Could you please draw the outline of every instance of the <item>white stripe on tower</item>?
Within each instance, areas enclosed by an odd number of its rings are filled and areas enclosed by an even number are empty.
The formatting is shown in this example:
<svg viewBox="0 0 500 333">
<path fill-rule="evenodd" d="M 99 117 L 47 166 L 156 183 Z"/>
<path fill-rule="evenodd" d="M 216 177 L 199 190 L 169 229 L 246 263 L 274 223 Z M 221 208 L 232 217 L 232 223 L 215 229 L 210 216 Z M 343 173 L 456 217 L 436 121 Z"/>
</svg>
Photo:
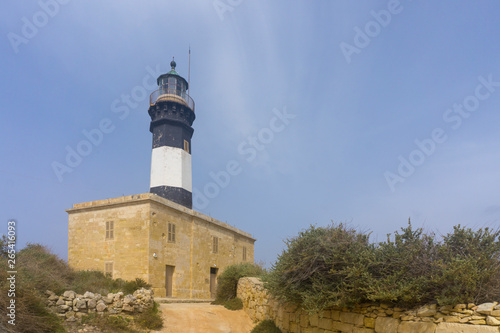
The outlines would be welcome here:
<svg viewBox="0 0 500 333">
<path fill-rule="evenodd" d="M 150 188 L 161 186 L 165 186 L 182 188 L 192 193 L 191 155 L 182 149 L 168 146 L 163 146 L 152 149 Z"/>
</svg>

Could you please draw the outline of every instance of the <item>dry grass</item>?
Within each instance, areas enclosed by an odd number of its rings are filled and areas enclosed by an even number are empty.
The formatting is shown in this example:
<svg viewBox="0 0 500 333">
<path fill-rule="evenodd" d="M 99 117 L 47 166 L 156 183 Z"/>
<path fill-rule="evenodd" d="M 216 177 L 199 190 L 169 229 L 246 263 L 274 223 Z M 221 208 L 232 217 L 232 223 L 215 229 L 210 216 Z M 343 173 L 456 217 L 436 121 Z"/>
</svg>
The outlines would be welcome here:
<svg viewBox="0 0 500 333">
<path fill-rule="evenodd" d="M 83 293 L 87 291 L 104 294 L 121 291 L 128 295 L 142 287 L 151 287 L 142 280 L 126 281 L 119 279 L 112 279 L 97 271 L 80 271 L 76 272 L 69 267 L 66 262 L 50 252 L 48 248 L 39 244 L 29 244 L 18 252 L 16 258 L 16 267 L 17 271 L 16 278 L 16 320 L 15 332 L 43 333 L 48 332 L 52 333 L 65 332 L 62 322 L 55 314 L 48 310 L 45 304 L 46 299 L 44 294 L 47 289 L 61 295 L 65 290 L 72 290 L 78 293 Z M 141 332 L 141 329 L 133 330 L 129 324 L 130 320 L 125 318 L 108 316 L 98 317 L 89 316 L 86 320 L 96 326 L 117 332 Z M 162 321 L 156 307 L 147 311 L 136 317 L 141 318 L 142 326 L 147 329 L 160 327 Z M 7 274 L 6 270 L 0 270 L 0 307 L 6 309 L 9 303 Z M 4 315 L 0 317 L 0 331 L 6 332 L 13 327 L 7 323 L 9 318 Z M 6 260 L 6 240 L 4 236 L 0 240 L 0 257 Z M 144 319 L 145 314 L 148 318 Z"/>
</svg>

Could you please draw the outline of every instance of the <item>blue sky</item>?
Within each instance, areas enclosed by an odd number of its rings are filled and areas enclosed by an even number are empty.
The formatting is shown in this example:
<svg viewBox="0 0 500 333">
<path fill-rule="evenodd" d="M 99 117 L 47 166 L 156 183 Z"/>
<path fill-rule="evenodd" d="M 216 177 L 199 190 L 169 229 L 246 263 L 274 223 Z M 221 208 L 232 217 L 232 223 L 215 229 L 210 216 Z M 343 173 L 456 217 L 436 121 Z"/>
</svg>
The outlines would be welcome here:
<svg viewBox="0 0 500 333">
<path fill-rule="evenodd" d="M 372 233 L 372 241 L 380 241 L 412 219 L 414 225 L 444 235 L 457 223 L 475 228 L 500 226 L 500 44 L 498 40 L 500 3 L 493 1 L 295 1 L 225 0 L 118 2 L 43 0 L 3 2 L 0 14 L 1 56 L 0 209 L 5 234 L 9 218 L 18 220 L 19 247 L 30 241 L 46 244 L 62 258 L 67 258 L 67 212 L 76 203 L 148 192 L 152 138 L 149 130 L 148 99 L 157 75 L 166 72 L 174 55 L 179 73 L 187 79 L 189 45 L 191 49 L 191 95 L 197 104 L 192 144 L 193 186 L 198 193 L 195 209 L 251 233 L 256 239 L 255 260 L 271 264 L 284 247 L 283 240 L 312 224 L 323 225 L 340 221 Z M 66 162 L 69 150 L 85 152 L 81 157 Z M 89 147 L 86 135 L 100 128 L 101 132 Z M 227 179 L 220 175 L 229 165 L 237 170 Z M 67 166 L 55 173 L 53 165 Z"/>
</svg>

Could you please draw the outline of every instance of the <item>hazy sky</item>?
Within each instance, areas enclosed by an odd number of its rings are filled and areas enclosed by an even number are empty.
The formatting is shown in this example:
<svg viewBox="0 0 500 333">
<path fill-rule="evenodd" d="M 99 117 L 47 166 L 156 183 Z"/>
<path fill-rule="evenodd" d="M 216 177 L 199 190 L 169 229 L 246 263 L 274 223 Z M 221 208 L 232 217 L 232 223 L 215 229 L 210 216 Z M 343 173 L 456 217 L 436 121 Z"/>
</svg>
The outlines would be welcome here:
<svg viewBox="0 0 500 333">
<path fill-rule="evenodd" d="M 187 79 L 189 45 L 191 49 L 191 94 L 196 104 L 192 156 L 195 209 L 250 233 L 255 237 L 255 260 L 271 264 L 284 247 L 283 241 L 311 224 L 326 225 L 333 222 L 347 222 L 358 229 L 372 232 L 372 241 L 379 241 L 406 224 L 409 216 L 415 225 L 443 235 L 458 223 L 476 228 L 500 226 L 500 3 L 496 1 L 287 1 L 283 0 L 113 1 L 42 0 L 38 1 L 3 1 L 0 12 L 1 43 L 0 220 L 6 233 L 8 218 L 18 220 L 19 246 L 31 241 L 46 244 L 61 257 L 67 258 L 67 210 L 75 203 L 149 192 L 152 135 L 149 131 L 148 99 L 158 75 L 170 70 L 169 63 L 174 55 L 179 73 Z M 233 175 L 225 175 L 229 163 Z"/>
</svg>

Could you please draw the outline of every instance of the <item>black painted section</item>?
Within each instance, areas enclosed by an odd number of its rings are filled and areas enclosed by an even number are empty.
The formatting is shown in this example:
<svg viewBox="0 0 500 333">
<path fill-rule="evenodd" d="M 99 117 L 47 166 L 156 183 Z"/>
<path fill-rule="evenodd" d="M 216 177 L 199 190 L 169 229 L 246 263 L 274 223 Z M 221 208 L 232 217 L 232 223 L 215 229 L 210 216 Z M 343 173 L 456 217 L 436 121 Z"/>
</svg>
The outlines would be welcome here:
<svg viewBox="0 0 500 333">
<path fill-rule="evenodd" d="M 189 141 L 190 151 L 191 153 L 191 139 L 194 131 L 195 130 L 191 127 L 195 119 L 195 114 L 190 108 L 180 103 L 169 101 L 161 101 L 149 107 L 148 113 L 151 117 L 150 132 L 153 132 L 153 139 L 152 148 L 167 146 L 184 149 L 184 140 Z"/>
<path fill-rule="evenodd" d="M 158 186 L 156 187 L 150 188 L 150 192 L 158 195 L 166 199 L 174 202 L 184 206 L 192 210 L 192 193 L 182 188 L 166 186 Z"/>
<path fill-rule="evenodd" d="M 178 123 L 187 127 L 191 127 L 196 117 L 194 111 L 185 105 L 184 104 L 172 101 L 159 101 L 154 105 L 150 106 L 148 112 L 152 120 L 150 130 L 154 123 L 159 122 L 163 120 L 167 120 Z"/>
<path fill-rule="evenodd" d="M 165 121 L 161 122 L 155 123 L 154 127 L 152 127 L 153 139 L 152 149 L 159 147 L 166 146 L 184 149 L 184 140 L 188 141 L 190 148 L 190 154 L 191 152 L 191 140 L 193 132 L 193 129 L 190 127 L 181 126 L 177 123 L 173 123 L 169 121 Z"/>
</svg>

